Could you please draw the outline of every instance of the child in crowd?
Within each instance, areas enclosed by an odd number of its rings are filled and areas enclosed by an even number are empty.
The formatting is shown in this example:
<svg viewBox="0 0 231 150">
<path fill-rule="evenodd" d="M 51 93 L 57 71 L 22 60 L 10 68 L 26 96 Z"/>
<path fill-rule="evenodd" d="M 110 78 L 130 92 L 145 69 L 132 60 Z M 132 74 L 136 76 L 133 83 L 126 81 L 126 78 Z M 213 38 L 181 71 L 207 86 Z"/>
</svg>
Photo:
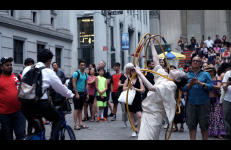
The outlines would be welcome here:
<svg viewBox="0 0 231 150">
<path fill-rule="evenodd" d="M 96 97 L 97 99 L 98 112 L 98 116 L 96 122 L 99 122 L 100 120 L 104 121 L 108 120 L 107 119 L 103 117 L 104 111 L 104 107 L 108 106 L 107 105 L 107 96 L 106 91 L 108 88 L 106 80 L 107 79 L 103 77 L 104 71 L 103 67 L 98 69 L 98 74 L 99 74 L 96 79 L 95 82 L 96 87 L 97 91 Z"/>
</svg>

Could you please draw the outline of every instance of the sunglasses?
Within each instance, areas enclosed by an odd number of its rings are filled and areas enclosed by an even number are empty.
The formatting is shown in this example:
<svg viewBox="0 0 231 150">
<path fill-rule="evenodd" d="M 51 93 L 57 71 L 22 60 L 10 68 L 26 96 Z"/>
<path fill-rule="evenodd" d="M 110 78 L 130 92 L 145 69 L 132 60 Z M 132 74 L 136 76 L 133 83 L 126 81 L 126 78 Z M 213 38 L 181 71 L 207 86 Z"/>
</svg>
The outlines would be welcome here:
<svg viewBox="0 0 231 150">
<path fill-rule="evenodd" d="M 192 60 L 192 62 L 196 62 L 197 63 L 202 61 L 199 60 Z"/>
</svg>

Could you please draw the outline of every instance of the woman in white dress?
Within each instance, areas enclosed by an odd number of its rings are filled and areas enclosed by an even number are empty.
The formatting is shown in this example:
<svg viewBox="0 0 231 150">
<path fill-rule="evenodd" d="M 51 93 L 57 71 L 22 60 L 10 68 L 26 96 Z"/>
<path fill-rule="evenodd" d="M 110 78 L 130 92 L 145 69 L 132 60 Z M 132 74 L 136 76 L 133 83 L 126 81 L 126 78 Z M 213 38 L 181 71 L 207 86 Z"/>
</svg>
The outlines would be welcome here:
<svg viewBox="0 0 231 150">
<path fill-rule="evenodd" d="M 140 71 L 140 67 L 136 66 L 135 69 L 137 74 L 141 79 L 145 85 L 149 90 L 149 91 L 146 98 L 142 101 L 142 107 L 143 111 L 141 119 L 141 124 L 139 133 L 138 140 L 158 140 L 159 138 L 160 133 L 162 125 L 162 121 L 164 116 L 165 111 L 169 120 L 169 124 L 171 124 L 174 118 L 175 114 L 176 103 L 175 96 L 179 97 L 178 96 L 177 92 L 179 91 L 177 89 L 182 87 L 186 85 L 187 83 L 188 77 L 186 73 L 182 71 L 175 69 L 170 71 L 169 75 L 165 72 L 163 68 L 159 65 L 159 60 L 158 55 L 154 47 L 154 41 L 151 37 L 150 42 L 153 58 L 153 59 L 155 66 L 154 71 L 167 76 L 175 82 L 170 81 L 167 79 L 163 77 L 156 74 L 155 75 L 154 77 L 155 85 L 152 85 L 145 77 Z"/>
</svg>

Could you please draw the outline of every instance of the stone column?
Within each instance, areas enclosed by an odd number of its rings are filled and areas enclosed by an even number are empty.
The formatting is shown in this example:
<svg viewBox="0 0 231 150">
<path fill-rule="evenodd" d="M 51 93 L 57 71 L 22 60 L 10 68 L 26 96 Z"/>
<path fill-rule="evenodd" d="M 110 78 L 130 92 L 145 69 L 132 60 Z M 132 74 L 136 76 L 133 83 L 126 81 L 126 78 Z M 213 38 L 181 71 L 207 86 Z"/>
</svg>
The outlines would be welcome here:
<svg viewBox="0 0 231 150">
<path fill-rule="evenodd" d="M 57 10 L 57 26 L 56 30 L 61 32 L 70 33 L 70 15 L 69 17 L 70 13 L 70 10 Z"/>
<path fill-rule="evenodd" d="M 125 10 L 124 13 L 124 17 L 122 19 L 124 20 L 123 25 L 123 32 L 121 33 L 128 33 L 128 22 L 126 21 L 129 21 L 125 19 L 129 18 L 127 17 L 128 13 L 127 15 L 127 10 Z M 124 52 L 124 65 L 126 65 L 129 61 L 129 50 L 123 50 Z M 129 42 L 130 44 L 130 40 L 129 38 Z M 125 18 L 126 16 L 127 18 Z M 129 48 L 130 50 L 130 47 Z"/>
<path fill-rule="evenodd" d="M 20 10 L 20 15 L 19 20 L 22 21 L 27 22 L 31 22 L 29 23 L 33 22 L 31 16 L 31 10 Z"/>
<path fill-rule="evenodd" d="M 40 23 L 41 21 L 40 25 L 43 27 L 50 28 L 52 28 L 51 23 L 51 10 L 41 10 L 40 13 L 41 11 L 40 15 L 41 17 L 40 21 L 41 19 Z"/>
<path fill-rule="evenodd" d="M 212 41 L 214 41 L 216 37 L 214 36 L 219 35 L 220 40 L 221 39 L 223 35 L 227 35 L 227 31 L 226 14 L 226 10 L 204 10 L 204 22 L 205 36 L 205 40 L 209 38 L 207 37 L 210 36 Z"/>
<path fill-rule="evenodd" d="M 155 35 L 160 34 L 160 10 L 149 10 L 150 27 L 150 33 L 151 35 Z M 157 38 L 160 42 L 160 37 L 158 37 Z"/>
<path fill-rule="evenodd" d="M 0 15 L 9 15 L 8 10 L 0 10 Z"/>
<path fill-rule="evenodd" d="M 177 41 L 179 38 L 181 34 L 181 11 L 179 10 L 160 10 L 160 19 L 161 35 L 166 39 L 167 43 L 171 44 L 172 43 L 176 45 Z M 171 49 L 174 51 L 175 47 Z M 161 41 L 162 44 L 165 42 Z"/>
</svg>

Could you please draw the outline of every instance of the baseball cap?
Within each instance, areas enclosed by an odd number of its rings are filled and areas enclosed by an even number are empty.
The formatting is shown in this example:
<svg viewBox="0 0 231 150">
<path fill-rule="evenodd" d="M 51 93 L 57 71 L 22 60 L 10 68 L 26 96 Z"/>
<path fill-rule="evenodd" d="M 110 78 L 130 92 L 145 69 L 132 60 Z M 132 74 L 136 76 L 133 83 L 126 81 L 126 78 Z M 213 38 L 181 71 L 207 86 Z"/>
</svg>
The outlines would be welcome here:
<svg viewBox="0 0 231 150">
<path fill-rule="evenodd" d="M 117 62 L 113 65 L 116 66 L 120 66 L 120 64 L 121 63 Z"/>
<path fill-rule="evenodd" d="M 12 63 L 13 59 L 12 57 L 2 57 L 0 63 L 1 66 L 3 64 L 7 61 L 11 61 Z"/>
<path fill-rule="evenodd" d="M 208 38 L 211 39 L 210 35 Z"/>
</svg>

